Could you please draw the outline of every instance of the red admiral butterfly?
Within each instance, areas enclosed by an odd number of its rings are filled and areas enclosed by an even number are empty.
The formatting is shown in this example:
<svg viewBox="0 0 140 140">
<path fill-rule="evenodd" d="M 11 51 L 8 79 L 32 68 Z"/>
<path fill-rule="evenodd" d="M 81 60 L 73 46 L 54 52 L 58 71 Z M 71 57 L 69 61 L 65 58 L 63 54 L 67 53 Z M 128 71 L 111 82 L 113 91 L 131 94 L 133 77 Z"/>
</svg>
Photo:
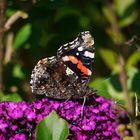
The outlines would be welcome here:
<svg viewBox="0 0 140 140">
<path fill-rule="evenodd" d="M 62 99 L 66 99 L 71 97 L 78 98 L 84 96 L 86 93 L 86 89 L 89 89 L 87 85 L 89 81 L 90 77 L 92 73 L 93 60 L 94 56 L 94 51 L 93 44 L 94 46 L 94 41 L 89 31 L 85 31 L 80 33 L 77 38 L 73 41 L 63 45 L 58 49 L 57 56 L 54 56 L 49 58 L 45 58 L 39 61 L 33 70 L 31 75 L 31 79 L 30 83 L 32 90 L 33 93 L 40 94 L 46 94 L 46 96 L 54 98 Z"/>
</svg>

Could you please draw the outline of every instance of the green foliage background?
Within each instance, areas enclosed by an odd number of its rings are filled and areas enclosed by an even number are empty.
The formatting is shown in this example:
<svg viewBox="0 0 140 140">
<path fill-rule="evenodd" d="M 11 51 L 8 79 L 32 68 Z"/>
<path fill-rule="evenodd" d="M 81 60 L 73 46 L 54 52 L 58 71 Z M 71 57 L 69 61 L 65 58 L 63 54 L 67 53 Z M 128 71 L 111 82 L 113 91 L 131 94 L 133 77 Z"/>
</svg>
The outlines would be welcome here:
<svg viewBox="0 0 140 140">
<path fill-rule="evenodd" d="M 90 85 L 98 90 L 98 94 L 117 100 L 124 100 L 123 92 L 117 76 L 119 73 L 121 68 L 118 62 L 118 56 L 121 51 L 125 61 L 125 67 L 128 78 L 127 82 L 129 91 L 133 96 L 135 92 L 139 99 L 140 91 L 139 83 L 140 79 L 140 70 L 139 72 L 140 64 L 139 62 L 140 58 L 140 19 L 140 0 L 112 0 L 114 1 L 106 0 L 31 0 L 8 0 L 7 3 L 5 18 L 6 22 L 19 11 L 19 17 L 10 27 L 5 33 L 3 42 L 4 46 L 3 71 L 3 89 L 0 94 L 1 101 L 5 100 L 10 101 L 8 100 L 17 101 L 24 100 L 31 101 L 34 97 L 31 92 L 30 86 L 29 84 L 31 72 L 38 61 L 40 59 L 51 56 L 56 54 L 57 49 L 63 44 L 73 40 L 79 32 L 89 30 L 95 39 L 95 61 L 93 69 L 94 69 Z M 8 38 L 11 33 L 13 35 L 13 39 L 10 45 L 12 46 L 12 53 L 10 53 L 10 59 L 6 60 L 6 53 L 8 50 Z"/>
</svg>

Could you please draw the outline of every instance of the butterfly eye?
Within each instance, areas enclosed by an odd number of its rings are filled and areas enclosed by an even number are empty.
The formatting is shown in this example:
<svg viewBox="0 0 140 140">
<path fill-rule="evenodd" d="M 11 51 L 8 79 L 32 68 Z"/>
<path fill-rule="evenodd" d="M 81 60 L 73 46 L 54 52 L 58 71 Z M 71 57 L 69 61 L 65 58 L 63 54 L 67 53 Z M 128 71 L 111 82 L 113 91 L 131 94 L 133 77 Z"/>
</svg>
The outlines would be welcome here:
<svg viewBox="0 0 140 140">
<path fill-rule="evenodd" d="M 92 37 L 88 37 L 90 38 L 87 38 L 86 43 L 91 46 L 94 45 L 94 41 Z"/>
</svg>

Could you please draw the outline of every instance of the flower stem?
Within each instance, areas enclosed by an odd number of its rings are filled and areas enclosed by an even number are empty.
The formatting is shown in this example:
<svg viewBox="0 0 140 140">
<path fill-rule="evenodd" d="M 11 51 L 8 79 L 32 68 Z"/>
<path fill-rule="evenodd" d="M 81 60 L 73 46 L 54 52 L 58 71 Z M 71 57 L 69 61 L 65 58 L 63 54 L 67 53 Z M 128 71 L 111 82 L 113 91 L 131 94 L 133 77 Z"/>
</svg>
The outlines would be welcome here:
<svg viewBox="0 0 140 140">
<path fill-rule="evenodd" d="M 6 0 L 0 0 L 0 91 L 2 91 L 3 87 L 3 75 L 2 77 L 3 73 L 2 75 L 3 71 L 3 39 L 4 29 L 5 15 L 6 4 Z"/>
</svg>

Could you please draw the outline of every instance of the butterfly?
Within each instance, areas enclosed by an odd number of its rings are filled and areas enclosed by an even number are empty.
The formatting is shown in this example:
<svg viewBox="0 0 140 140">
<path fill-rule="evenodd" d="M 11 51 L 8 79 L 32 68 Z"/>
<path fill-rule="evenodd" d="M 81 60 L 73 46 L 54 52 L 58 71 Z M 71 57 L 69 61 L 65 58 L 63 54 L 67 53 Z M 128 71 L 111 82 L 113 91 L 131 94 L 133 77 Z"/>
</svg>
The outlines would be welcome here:
<svg viewBox="0 0 140 140">
<path fill-rule="evenodd" d="M 79 98 L 84 96 L 86 93 L 86 89 L 88 89 L 88 83 L 92 74 L 93 69 L 94 55 L 94 40 L 89 31 L 83 31 L 85 32 L 80 32 L 77 37 L 77 38 L 70 42 L 63 45 L 58 49 L 57 54 L 58 55 L 47 58 L 41 59 L 34 68 L 31 75 L 31 79 L 30 83 L 31 87 L 33 93 L 40 94 L 44 94 L 49 97 L 53 98 L 62 99 L 67 99 L 71 97 L 75 98 Z"/>
</svg>

